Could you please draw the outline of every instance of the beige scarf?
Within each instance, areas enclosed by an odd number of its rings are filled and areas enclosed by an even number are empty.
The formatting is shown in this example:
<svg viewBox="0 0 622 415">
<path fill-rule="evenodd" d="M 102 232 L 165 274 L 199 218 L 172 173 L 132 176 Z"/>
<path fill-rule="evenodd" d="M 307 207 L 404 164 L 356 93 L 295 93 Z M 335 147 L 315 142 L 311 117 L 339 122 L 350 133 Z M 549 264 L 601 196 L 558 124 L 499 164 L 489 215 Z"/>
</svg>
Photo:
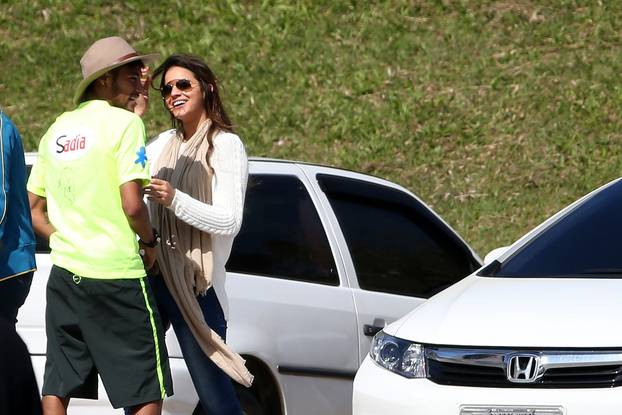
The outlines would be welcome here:
<svg viewBox="0 0 622 415">
<path fill-rule="evenodd" d="M 206 323 L 196 297 L 205 293 L 212 285 L 213 260 L 211 234 L 201 231 L 177 219 L 173 211 L 155 203 L 150 203 L 150 213 L 153 221 L 157 224 L 163 241 L 157 249 L 157 261 L 162 275 L 185 320 L 202 349 L 210 359 L 234 380 L 248 388 L 251 384 L 254 376 L 246 369 L 244 359 L 236 353 L 229 349 L 220 336 L 212 330 Z M 211 122 L 208 120 L 201 124 L 194 135 L 187 141 L 185 149 L 180 153 L 182 138 L 180 132 L 166 144 L 153 170 L 158 178 L 168 181 L 173 188 L 178 189 L 205 203 L 212 204 L 211 184 L 213 177 L 212 171 L 208 164 L 208 156 L 209 144 L 207 136 Z"/>
</svg>

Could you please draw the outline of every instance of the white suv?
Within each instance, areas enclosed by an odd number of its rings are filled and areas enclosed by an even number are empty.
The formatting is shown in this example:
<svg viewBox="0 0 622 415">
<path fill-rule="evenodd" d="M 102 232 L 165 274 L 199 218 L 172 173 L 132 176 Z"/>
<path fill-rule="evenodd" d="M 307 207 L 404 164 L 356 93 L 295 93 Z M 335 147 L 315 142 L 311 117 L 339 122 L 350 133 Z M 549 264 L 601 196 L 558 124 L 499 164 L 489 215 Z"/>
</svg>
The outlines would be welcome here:
<svg viewBox="0 0 622 415">
<path fill-rule="evenodd" d="M 480 260 L 458 235 L 420 200 L 403 188 L 384 180 L 352 172 L 309 164 L 271 160 L 252 159 L 242 230 L 236 239 L 228 265 L 227 289 L 230 303 L 228 341 L 247 361 L 256 381 L 250 389 L 238 389 L 246 414 L 345 415 L 351 413 L 352 382 L 356 371 L 369 349 L 372 336 L 386 325 L 422 303 L 425 299 L 480 267 Z M 44 366 L 46 344 L 44 326 L 45 286 L 51 264 L 46 244 L 40 244 L 37 256 L 38 268 L 29 297 L 20 311 L 18 328 L 30 351 L 40 385 Z M 199 414 L 196 396 L 174 334 L 171 329 L 166 336 L 173 374 L 175 395 L 165 400 L 164 414 Z M 75 414 L 112 413 L 102 387 L 100 401 L 73 400 L 69 410 Z M 27 165 L 34 162 L 35 154 L 27 154 Z"/>
<path fill-rule="evenodd" d="M 622 183 L 620 179 L 595 191 L 558 213 L 521 239 L 495 259 L 487 260 L 487 266 L 435 296 L 405 317 L 387 327 L 375 337 L 371 351 L 356 375 L 353 398 L 355 415 L 387 414 L 398 415 L 588 415 L 621 413 L 622 397 L 622 319 Z"/>
</svg>

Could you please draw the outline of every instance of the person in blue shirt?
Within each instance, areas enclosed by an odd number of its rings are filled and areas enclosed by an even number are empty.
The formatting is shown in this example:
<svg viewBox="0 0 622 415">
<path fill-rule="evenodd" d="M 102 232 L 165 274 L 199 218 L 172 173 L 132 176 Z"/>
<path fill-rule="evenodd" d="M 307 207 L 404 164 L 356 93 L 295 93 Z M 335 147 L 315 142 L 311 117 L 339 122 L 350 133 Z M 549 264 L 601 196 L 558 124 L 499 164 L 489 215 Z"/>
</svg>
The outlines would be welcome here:
<svg viewBox="0 0 622 415">
<path fill-rule="evenodd" d="M 36 268 L 35 257 L 36 242 L 33 231 L 29 203 L 26 188 L 26 169 L 24 153 L 21 138 L 15 126 L 7 116 L 0 110 L 0 239 L 0 316 L 14 324 L 17 322 L 18 309 L 25 301 L 31 285 L 33 274 Z"/>
</svg>

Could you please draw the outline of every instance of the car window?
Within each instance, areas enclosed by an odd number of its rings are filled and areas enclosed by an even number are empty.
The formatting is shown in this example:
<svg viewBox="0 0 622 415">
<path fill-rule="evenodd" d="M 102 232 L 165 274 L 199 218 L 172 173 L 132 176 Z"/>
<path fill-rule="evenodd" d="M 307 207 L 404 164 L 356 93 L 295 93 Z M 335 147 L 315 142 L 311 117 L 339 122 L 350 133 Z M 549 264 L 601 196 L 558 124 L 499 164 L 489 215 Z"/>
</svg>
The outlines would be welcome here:
<svg viewBox="0 0 622 415">
<path fill-rule="evenodd" d="M 344 235 L 355 267 L 359 285 L 363 289 L 426 298 L 473 272 L 479 265 L 465 244 L 425 206 L 406 193 L 390 187 L 359 180 L 318 173 L 317 179 L 328 198 Z"/>
<path fill-rule="evenodd" d="M 622 277 L 622 257 L 618 240 L 622 234 L 622 181 L 618 181 L 595 194 L 578 205 L 532 239 L 521 249 L 501 264 L 493 263 L 482 271 L 480 275 L 515 277 L 599 277 L 606 276 L 614 278 Z"/>
<path fill-rule="evenodd" d="M 227 271 L 270 277 L 332 285 L 338 285 L 339 281 L 333 256 L 321 221 L 308 192 L 298 177 L 291 175 L 274 175 L 262 174 L 250 176 L 246 196 L 242 228 L 234 241 L 232 252 L 226 267 Z"/>
<path fill-rule="evenodd" d="M 36 253 L 50 253 L 51 251 L 48 241 L 35 234 L 36 240 Z M 32 169 L 32 165 L 27 165 L 27 181 Z"/>
</svg>

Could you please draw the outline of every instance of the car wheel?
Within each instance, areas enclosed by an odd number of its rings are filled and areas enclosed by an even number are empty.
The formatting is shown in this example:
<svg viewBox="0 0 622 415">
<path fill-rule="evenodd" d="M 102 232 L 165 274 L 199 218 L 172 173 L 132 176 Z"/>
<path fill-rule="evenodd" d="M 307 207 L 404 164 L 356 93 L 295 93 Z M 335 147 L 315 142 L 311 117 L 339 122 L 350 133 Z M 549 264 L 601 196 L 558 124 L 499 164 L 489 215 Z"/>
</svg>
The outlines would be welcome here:
<svg viewBox="0 0 622 415">
<path fill-rule="evenodd" d="M 236 387 L 236 392 L 244 415 L 264 415 L 264 410 L 257 398 L 249 389 L 240 387 Z"/>
<path fill-rule="evenodd" d="M 236 393 L 242 409 L 242 413 L 245 415 L 263 415 L 265 414 L 264 410 L 259 402 L 253 393 L 249 389 L 241 387 L 236 387 Z M 199 402 L 191 415 L 206 415 Z"/>
</svg>

